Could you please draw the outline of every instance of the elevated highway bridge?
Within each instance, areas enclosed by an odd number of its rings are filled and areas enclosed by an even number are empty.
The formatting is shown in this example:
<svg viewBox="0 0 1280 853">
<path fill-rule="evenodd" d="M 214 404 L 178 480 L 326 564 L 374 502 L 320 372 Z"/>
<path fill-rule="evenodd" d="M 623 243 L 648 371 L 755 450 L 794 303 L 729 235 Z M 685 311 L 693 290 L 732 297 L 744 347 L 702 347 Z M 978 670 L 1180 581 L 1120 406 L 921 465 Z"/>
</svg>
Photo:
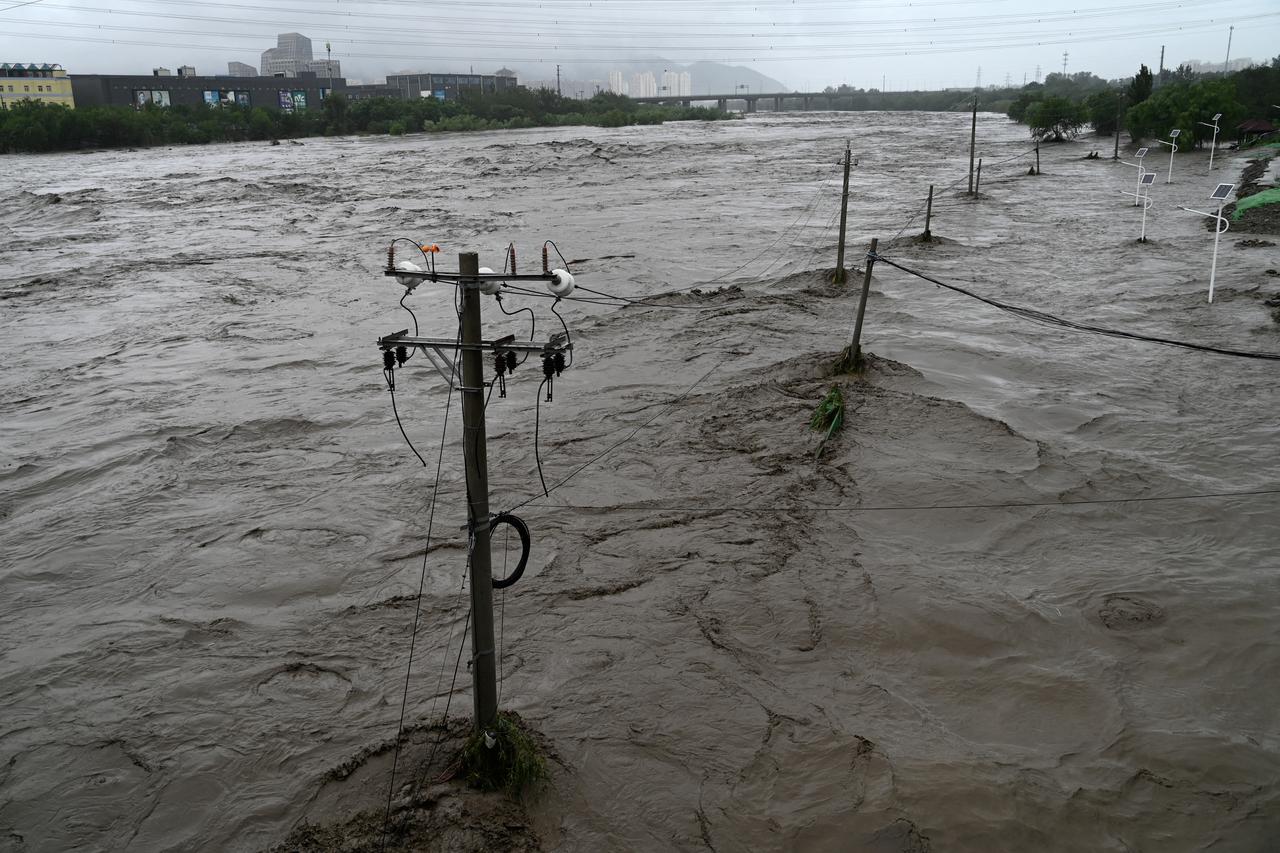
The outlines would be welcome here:
<svg viewBox="0 0 1280 853">
<path fill-rule="evenodd" d="M 738 102 L 743 103 L 745 112 L 752 113 L 757 112 L 762 102 L 767 109 L 777 112 L 788 110 L 812 110 L 817 104 L 831 110 L 835 102 L 842 95 L 837 92 L 743 93 L 675 96 L 665 95 L 653 97 L 632 97 L 633 102 L 677 106 L 712 105 L 726 111 L 731 103 Z"/>
</svg>

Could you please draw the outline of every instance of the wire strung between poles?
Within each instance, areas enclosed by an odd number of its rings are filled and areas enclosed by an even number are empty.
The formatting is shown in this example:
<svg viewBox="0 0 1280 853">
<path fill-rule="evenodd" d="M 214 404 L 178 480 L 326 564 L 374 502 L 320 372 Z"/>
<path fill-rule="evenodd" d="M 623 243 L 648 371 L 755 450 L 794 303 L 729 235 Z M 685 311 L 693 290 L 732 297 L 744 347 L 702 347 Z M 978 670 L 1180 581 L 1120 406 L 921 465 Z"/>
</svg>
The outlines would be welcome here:
<svg viewBox="0 0 1280 853">
<path fill-rule="evenodd" d="M 938 286 L 966 296 L 1010 314 L 1033 322 L 1106 336 L 1139 341 L 1236 357 L 1280 361 L 1280 353 L 1246 351 L 1200 344 L 1112 329 L 1072 321 L 1035 309 L 1012 305 L 980 295 L 960 286 L 945 282 L 921 272 L 906 267 L 880 255 L 869 256 L 875 260 Z"/>
</svg>

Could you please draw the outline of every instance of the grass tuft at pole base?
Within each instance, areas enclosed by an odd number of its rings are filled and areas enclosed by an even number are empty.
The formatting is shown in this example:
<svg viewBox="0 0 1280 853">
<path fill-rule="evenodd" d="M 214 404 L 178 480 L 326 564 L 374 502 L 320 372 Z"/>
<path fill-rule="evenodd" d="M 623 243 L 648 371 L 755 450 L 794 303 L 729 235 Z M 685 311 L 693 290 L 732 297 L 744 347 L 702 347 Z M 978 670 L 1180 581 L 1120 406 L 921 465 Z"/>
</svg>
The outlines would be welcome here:
<svg viewBox="0 0 1280 853">
<path fill-rule="evenodd" d="M 504 790 L 514 798 L 543 784 L 548 778 L 546 761 L 541 748 L 518 714 L 511 712 L 499 712 L 493 727 L 485 732 L 473 733 L 464 745 L 461 756 L 462 770 L 468 785 L 482 791 Z"/>
</svg>

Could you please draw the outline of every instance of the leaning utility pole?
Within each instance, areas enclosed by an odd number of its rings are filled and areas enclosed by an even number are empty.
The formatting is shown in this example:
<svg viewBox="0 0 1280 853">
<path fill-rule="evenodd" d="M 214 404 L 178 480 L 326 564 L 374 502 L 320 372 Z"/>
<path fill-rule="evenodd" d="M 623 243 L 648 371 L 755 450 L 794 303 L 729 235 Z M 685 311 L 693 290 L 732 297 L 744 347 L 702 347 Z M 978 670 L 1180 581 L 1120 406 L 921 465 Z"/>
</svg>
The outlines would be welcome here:
<svg viewBox="0 0 1280 853">
<path fill-rule="evenodd" d="M 562 95 L 561 88 L 561 67 L 558 63 L 556 67 L 557 91 L 557 96 Z"/>
<path fill-rule="evenodd" d="M 833 278 L 833 282 L 839 284 L 846 280 L 846 274 L 844 265 L 847 213 L 851 159 L 851 149 L 847 140 L 844 159 L 843 190 L 841 209 L 838 245 L 838 252 L 836 268 Z"/>
<path fill-rule="evenodd" d="M 976 144 L 976 125 L 978 100 L 976 96 L 973 105 L 972 115 L 971 136 L 971 145 L 969 169 L 968 182 L 968 193 L 971 197 L 974 193 L 974 171 Z"/>
<path fill-rule="evenodd" d="M 853 339 L 849 350 L 851 363 L 855 369 L 860 369 L 862 365 L 862 358 L 860 348 L 860 342 L 865 312 L 872 276 L 872 270 L 877 256 L 878 238 L 873 238 L 866 257 L 863 287 L 860 296 Z"/>
</svg>

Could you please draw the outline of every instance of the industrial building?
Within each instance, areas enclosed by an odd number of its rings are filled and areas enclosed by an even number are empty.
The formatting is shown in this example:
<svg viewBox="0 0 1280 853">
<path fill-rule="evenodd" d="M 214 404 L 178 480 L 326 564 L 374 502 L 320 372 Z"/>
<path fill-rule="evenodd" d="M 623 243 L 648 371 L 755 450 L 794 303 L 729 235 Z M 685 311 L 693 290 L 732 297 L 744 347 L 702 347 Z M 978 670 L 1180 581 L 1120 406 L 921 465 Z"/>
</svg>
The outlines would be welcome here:
<svg viewBox="0 0 1280 853">
<path fill-rule="evenodd" d="M 262 77 L 129 75 L 72 75 L 69 82 L 77 104 L 84 106 L 131 106 L 139 109 L 148 106 L 196 105 L 256 107 L 289 112 L 319 107 L 331 91 L 341 91 L 345 86 L 345 80 L 317 77 L 314 72 L 304 72 L 300 77 Z"/>
<path fill-rule="evenodd" d="M 0 109 L 6 109 L 16 103 L 24 100 L 37 101 L 74 108 L 75 104 L 72 81 L 60 64 L 18 64 L 2 63 L 0 67 Z"/>
</svg>

